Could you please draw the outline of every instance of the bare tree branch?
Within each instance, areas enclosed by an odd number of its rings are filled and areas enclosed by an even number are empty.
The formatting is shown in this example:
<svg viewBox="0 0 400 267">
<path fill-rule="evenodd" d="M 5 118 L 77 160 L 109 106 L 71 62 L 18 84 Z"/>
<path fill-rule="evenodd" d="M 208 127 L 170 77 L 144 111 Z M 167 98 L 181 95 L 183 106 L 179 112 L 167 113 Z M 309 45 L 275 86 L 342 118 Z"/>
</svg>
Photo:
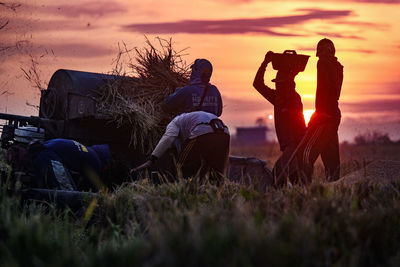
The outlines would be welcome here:
<svg viewBox="0 0 400 267">
<path fill-rule="evenodd" d="M 17 8 L 21 7 L 21 4 L 14 3 L 10 4 L 7 4 L 3 2 L 0 2 L 0 6 L 2 6 L 8 9 L 10 9 L 15 12 L 17 11 Z"/>
</svg>

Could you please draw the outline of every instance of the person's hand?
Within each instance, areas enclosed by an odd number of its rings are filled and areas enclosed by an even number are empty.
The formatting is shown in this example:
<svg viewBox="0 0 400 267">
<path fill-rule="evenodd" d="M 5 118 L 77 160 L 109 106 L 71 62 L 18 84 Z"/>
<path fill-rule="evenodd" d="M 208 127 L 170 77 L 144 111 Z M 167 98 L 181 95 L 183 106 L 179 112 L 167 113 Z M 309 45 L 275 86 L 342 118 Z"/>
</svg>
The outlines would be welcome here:
<svg viewBox="0 0 400 267">
<path fill-rule="evenodd" d="M 130 175 L 134 174 L 136 172 L 151 166 L 152 165 L 152 161 L 150 160 L 147 161 L 141 165 L 137 167 L 130 170 Z"/>
<path fill-rule="evenodd" d="M 129 172 L 130 176 L 135 176 L 133 175 L 137 172 L 137 168 L 132 168 L 132 170 L 131 168 Z"/>
<path fill-rule="evenodd" d="M 272 60 L 272 55 L 275 54 L 271 51 L 268 51 L 265 56 L 264 60 L 264 64 L 267 64 L 271 62 Z"/>
</svg>

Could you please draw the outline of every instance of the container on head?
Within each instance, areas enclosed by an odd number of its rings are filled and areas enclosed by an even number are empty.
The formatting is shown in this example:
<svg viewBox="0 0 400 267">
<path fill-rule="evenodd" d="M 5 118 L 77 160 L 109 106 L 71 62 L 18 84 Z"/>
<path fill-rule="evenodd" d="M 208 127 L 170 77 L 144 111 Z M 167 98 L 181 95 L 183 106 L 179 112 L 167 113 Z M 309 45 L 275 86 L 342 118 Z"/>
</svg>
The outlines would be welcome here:
<svg viewBox="0 0 400 267">
<path fill-rule="evenodd" d="M 274 53 L 271 55 L 272 59 L 272 65 L 274 70 L 282 71 L 303 72 L 307 64 L 309 56 L 307 55 L 297 54 L 295 50 L 286 50 L 282 53 Z"/>
</svg>

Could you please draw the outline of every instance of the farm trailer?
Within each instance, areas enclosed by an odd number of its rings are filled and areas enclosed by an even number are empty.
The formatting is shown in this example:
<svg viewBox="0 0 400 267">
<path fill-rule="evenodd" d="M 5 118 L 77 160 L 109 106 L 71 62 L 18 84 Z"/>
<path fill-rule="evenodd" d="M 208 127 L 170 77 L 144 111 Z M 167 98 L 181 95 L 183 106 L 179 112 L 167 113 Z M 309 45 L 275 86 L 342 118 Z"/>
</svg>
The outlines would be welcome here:
<svg viewBox="0 0 400 267">
<path fill-rule="evenodd" d="M 119 127 L 107 117 L 97 112 L 97 99 L 108 83 L 112 83 L 119 79 L 135 79 L 135 78 L 70 70 L 60 69 L 53 74 L 49 82 L 47 90 L 41 91 L 39 111 L 39 116 L 23 116 L 0 113 L 0 120 L 6 121 L 2 128 L 1 141 L 2 147 L 6 148 L 14 144 L 16 130 L 22 127 L 35 126 L 38 132 L 44 129 L 44 139 L 64 138 L 78 141 L 86 145 L 103 144 L 109 144 L 112 149 L 114 157 L 130 167 L 134 166 L 144 161 L 147 157 L 140 150 L 130 146 L 130 130 L 125 126 Z M 230 156 L 227 175 L 230 180 L 246 183 L 252 183 L 255 178 L 265 187 L 272 184 L 272 175 L 264 161 L 254 158 L 247 158 Z"/>
</svg>

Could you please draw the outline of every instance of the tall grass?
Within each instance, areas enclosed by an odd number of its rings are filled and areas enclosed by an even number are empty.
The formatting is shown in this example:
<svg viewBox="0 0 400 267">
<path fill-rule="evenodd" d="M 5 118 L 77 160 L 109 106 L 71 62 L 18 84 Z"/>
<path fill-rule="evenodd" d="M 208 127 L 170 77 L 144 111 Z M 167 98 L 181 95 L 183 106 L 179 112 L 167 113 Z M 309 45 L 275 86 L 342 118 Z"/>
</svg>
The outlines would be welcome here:
<svg viewBox="0 0 400 267">
<path fill-rule="evenodd" d="M 195 180 L 181 180 L 176 183 L 156 186 L 146 181 L 122 185 L 114 193 L 101 197 L 88 225 L 70 211 L 58 211 L 37 205 L 20 205 L 17 198 L 6 197 L 3 192 L 0 202 L 0 263 L 4 266 L 121 266 L 129 265 L 158 266 L 361 266 L 400 266 L 400 184 L 393 184 L 384 188 L 360 185 L 352 189 L 338 187 L 332 188 L 316 183 L 306 187 L 285 188 L 281 190 L 271 189 L 264 193 L 245 186 L 227 182 L 224 187 L 218 188 L 208 184 L 200 184 Z"/>
</svg>

